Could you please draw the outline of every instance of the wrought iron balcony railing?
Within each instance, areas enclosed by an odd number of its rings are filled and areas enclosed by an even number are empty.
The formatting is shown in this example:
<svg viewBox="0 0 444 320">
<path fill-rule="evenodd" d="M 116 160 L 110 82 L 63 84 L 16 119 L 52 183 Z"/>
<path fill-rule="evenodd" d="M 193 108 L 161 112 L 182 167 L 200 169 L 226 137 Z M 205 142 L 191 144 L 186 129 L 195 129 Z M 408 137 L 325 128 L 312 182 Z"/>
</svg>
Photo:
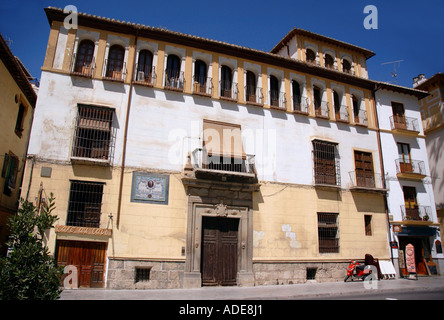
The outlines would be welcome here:
<svg viewBox="0 0 444 320">
<path fill-rule="evenodd" d="M 426 174 L 425 165 L 424 161 L 407 159 L 408 160 L 398 159 L 395 160 L 397 173 L 398 174 L 407 174 L 412 175 L 425 176 Z"/>
<path fill-rule="evenodd" d="M 126 62 L 123 63 L 123 65 L 119 65 L 113 61 L 111 61 L 107 59 L 105 59 L 105 61 L 103 69 L 103 78 L 107 80 L 123 82 L 125 79 L 127 72 L 126 66 Z"/>
<path fill-rule="evenodd" d="M 221 99 L 238 101 L 238 84 L 234 82 L 221 80 L 219 83 L 220 87 L 220 97 Z"/>
<path fill-rule="evenodd" d="M 203 169 L 222 172 L 231 173 L 238 173 L 255 174 L 254 165 L 255 155 L 246 155 L 244 160 L 242 157 L 238 158 L 215 155 L 209 155 L 205 148 L 197 148 L 192 152 L 191 156 L 191 160 L 192 164 L 195 169 Z"/>
<path fill-rule="evenodd" d="M 263 105 L 264 103 L 264 99 L 263 92 L 262 88 L 258 88 L 253 86 L 247 86 L 249 85 L 245 86 L 245 95 L 246 103 L 256 104 Z"/>
<path fill-rule="evenodd" d="M 286 103 L 285 92 L 281 92 L 273 90 L 270 90 L 269 92 L 270 102 L 270 106 L 272 107 L 279 108 L 285 110 L 286 108 Z"/>
<path fill-rule="evenodd" d="M 348 173 L 352 184 L 352 188 L 359 189 L 380 190 L 384 189 L 383 178 L 382 174 L 378 173 L 369 173 L 357 171 L 352 171 Z"/>
<path fill-rule="evenodd" d="M 394 115 L 390 117 L 391 130 L 399 130 L 415 132 L 419 132 L 419 129 L 418 120 L 414 118 Z"/>
<path fill-rule="evenodd" d="M 213 92 L 213 88 L 212 79 L 211 77 L 202 77 L 204 76 L 195 75 L 194 78 L 193 87 L 192 89 L 194 94 L 202 95 L 207 96 L 211 96 Z"/>
<path fill-rule="evenodd" d="M 150 68 L 136 64 L 135 69 L 134 79 L 134 83 L 150 86 L 154 86 L 156 79 L 157 76 L 155 71 L 155 67 Z"/>
<path fill-rule="evenodd" d="M 368 121 L 367 114 L 366 110 L 359 109 L 357 113 L 354 113 L 354 123 L 358 125 L 368 126 Z"/>
<path fill-rule="evenodd" d="M 184 72 L 178 71 L 179 70 L 174 70 L 166 69 L 165 72 L 165 84 L 164 88 L 169 90 L 178 91 L 183 91 L 184 87 L 185 80 L 184 79 Z"/>
<path fill-rule="evenodd" d="M 413 205 L 409 206 L 401 205 L 401 209 L 402 217 L 403 220 L 424 221 L 430 221 L 431 219 L 431 207 L 429 206 L 425 206 Z"/>
<path fill-rule="evenodd" d="M 335 107 L 335 117 L 336 121 L 349 123 L 349 116 L 348 107 L 345 105 L 340 105 L 339 108 Z"/>
<path fill-rule="evenodd" d="M 92 77 L 93 74 L 95 69 L 95 59 L 96 58 L 92 57 L 91 61 L 77 61 L 77 55 L 78 54 L 74 53 L 71 60 L 70 67 L 70 73 L 73 75 L 81 76 L 86 77 Z"/>
<path fill-rule="evenodd" d="M 296 96 L 292 96 L 293 107 L 293 111 L 297 113 L 308 114 L 309 112 L 309 102 L 307 97 L 301 96 L 303 97 L 299 96 L 295 95 Z"/>
<path fill-rule="evenodd" d="M 315 100 L 314 106 L 315 104 L 315 113 L 316 117 L 329 119 L 329 103 L 326 101 L 322 101 L 319 103 L 318 104 Z"/>
</svg>

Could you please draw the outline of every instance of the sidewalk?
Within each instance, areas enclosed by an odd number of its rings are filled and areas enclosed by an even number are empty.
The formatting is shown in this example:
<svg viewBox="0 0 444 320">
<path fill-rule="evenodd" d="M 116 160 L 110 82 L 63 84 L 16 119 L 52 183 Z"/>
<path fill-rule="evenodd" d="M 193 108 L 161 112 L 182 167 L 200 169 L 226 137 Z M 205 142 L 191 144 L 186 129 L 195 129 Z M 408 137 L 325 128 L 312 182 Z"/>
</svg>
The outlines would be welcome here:
<svg viewBox="0 0 444 320">
<path fill-rule="evenodd" d="M 207 287 L 192 289 L 162 289 L 140 290 L 120 290 L 98 289 L 88 289 L 66 290 L 62 292 L 60 300 L 272 300 L 320 298 L 339 294 L 344 295 L 380 292 L 407 291 L 436 290 L 444 288 L 444 276 L 434 276 L 432 277 L 419 277 L 418 280 L 398 279 L 376 281 L 377 289 L 365 289 L 363 281 L 349 282 L 306 283 L 302 284 L 246 287 Z"/>
</svg>

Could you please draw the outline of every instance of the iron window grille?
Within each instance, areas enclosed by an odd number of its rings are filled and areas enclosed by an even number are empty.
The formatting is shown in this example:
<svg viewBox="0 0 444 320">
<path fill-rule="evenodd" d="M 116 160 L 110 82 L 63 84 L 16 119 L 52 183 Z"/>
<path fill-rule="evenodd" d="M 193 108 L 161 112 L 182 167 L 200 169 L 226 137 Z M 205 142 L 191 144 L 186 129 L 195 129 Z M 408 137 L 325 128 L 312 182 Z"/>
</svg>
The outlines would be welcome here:
<svg viewBox="0 0 444 320">
<path fill-rule="evenodd" d="M 83 105 L 79 105 L 72 152 L 72 157 L 77 158 L 86 158 L 110 161 L 113 153 L 115 138 L 115 131 L 112 125 L 114 114 L 114 110 L 109 108 Z"/>
<path fill-rule="evenodd" d="M 337 144 L 329 142 L 318 140 L 313 140 L 314 174 L 315 185 L 325 185 L 340 186 L 341 182 L 340 175 L 340 162 L 339 155 L 337 149 Z"/>
<path fill-rule="evenodd" d="M 318 233 L 319 249 L 319 253 L 339 253 L 339 241 L 338 218 L 338 213 L 318 213 Z"/>
<path fill-rule="evenodd" d="M 135 270 L 135 283 L 141 282 L 145 282 L 150 280 L 150 275 L 151 267 L 136 267 Z"/>
<path fill-rule="evenodd" d="M 79 181 L 71 181 L 70 193 L 68 207 L 68 211 L 66 225 L 73 226 L 99 228 L 100 226 L 101 209 L 103 192 L 103 183 L 99 183 Z"/>
</svg>

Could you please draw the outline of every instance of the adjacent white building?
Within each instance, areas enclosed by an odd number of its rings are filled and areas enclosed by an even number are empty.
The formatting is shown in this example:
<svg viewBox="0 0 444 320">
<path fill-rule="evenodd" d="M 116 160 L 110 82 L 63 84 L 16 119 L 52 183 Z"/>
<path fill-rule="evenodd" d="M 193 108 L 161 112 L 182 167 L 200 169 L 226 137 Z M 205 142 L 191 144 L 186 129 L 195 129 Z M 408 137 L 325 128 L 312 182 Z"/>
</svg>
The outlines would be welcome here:
<svg viewBox="0 0 444 320">
<path fill-rule="evenodd" d="M 443 269 L 444 258 L 440 244 L 441 239 L 429 166 L 426 147 L 426 140 L 421 119 L 419 100 L 425 97 L 424 92 L 417 90 L 409 90 L 392 84 L 380 83 L 375 92 L 375 99 L 377 107 L 381 148 L 383 153 L 383 163 L 386 181 L 387 193 L 387 202 L 390 227 L 389 233 L 394 264 L 398 266 L 401 274 L 407 274 L 404 262 L 406 245 L 411 244 L 415 247 L 415 260 L 418 274 L 426 275 L 436 273 Z"/>
</svg>

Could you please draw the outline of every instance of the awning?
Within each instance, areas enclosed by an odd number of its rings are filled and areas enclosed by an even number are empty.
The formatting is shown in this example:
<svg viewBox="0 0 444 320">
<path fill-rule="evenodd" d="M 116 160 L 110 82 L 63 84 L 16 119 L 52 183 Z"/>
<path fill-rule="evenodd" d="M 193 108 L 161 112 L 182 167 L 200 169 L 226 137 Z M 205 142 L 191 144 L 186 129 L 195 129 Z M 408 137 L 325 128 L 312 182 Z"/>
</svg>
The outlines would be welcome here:
<svg viewBox="0 0 444 320">
<path fill-rule="evenodd" d="M 435 236 L 437 232 L 437 228 L 433 227 L 424 227 L 406 226 L 402 226 L 402 228 L 401 232 L 397 233 L 398 236 Z"/>
<path fill-rule="evenodd" d="M 204 120 L 203 125 L 203 145 L 209 156 L 218 156 L 247 159 L 243 148 L 241 132 L 241 126 L 232 124 L 208 120 Z"/>
</svg>

